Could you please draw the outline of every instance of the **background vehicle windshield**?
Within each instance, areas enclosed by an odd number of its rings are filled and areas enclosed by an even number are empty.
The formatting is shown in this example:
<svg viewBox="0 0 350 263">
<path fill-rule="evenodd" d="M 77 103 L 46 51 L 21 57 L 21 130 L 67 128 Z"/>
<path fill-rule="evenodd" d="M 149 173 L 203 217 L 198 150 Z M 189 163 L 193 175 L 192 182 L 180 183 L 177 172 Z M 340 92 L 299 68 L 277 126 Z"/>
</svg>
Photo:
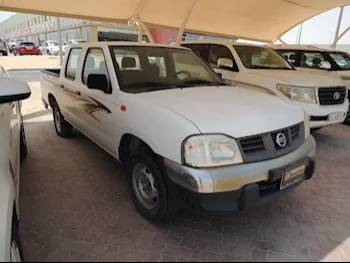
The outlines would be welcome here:
<svg viewBox="0 0 350 263">
<path fill-rule="evenodd" d="M 79 43 L 86 43 L 86 41 L 84 40 L 76 40 L 72 41 L 76 44 Z"/>
<path fill-rule="evenodd" d="M 279 50 L 278 52 L 282 55 L 291 63 L 297 67 L 317 69 L 328 70 L 321 68 L 321 61 L 328 61 L 331 65 L 331 70 L 333 71 L 350 70 L 350 55 L 344 52 L 331 52 L 313 51 L 291 50 Z"/>
<path fill-rule="evenodd" d="M 57 42 L 49 42 L 49 45 L 52 46 L 59 46 L 59 43 Z"/>
<path fill-rule="evenodd" d="M 198 86 L 224 85 L 221 79 L 198 57 L 189 50 L 170 48 L 131 46 L 129 47 L 115 46 L 111 48 L 112 55 L 118 68 L 117 72 L 119 80 L 121 83 L 121 89 L 127 92 L 144 92 L 156 90 L 175 88 L 180 88 Z"/>
<path fill-rule="evenodd" d="M 261 47 L 251 46 L 233 45 L 238 54 L 242 62 L 246 68 L 251 69 L 284 69 L 289 70 L 293 69 L 284 58 L 280 56 L 277 52 L 269 48 Z"/>
</svg>

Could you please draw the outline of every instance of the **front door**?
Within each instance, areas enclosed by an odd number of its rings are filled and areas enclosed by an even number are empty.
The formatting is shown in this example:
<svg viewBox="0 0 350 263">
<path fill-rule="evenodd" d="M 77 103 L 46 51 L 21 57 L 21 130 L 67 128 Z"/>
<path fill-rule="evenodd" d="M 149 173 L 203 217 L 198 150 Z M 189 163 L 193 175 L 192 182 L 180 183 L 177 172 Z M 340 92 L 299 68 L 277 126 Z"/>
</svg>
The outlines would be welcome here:
<svg viewBox="0 0 350 263">
<path fill-rule="evenodd" d="M 84 133 L 105 149 L 115 155 L 117 150 L 116 144 L 112 139 L 115 126 L 115 122 L 113 112 L 114 112 L 116 96 L 116 89 L 112 89 L 111 83 L 106 61 L 105 52 L 102 48 L 96 48 L 89 48 L 86 53 L 81 74 L 77 83 L 77 90 L 79 94 L 75 104 L 75 110 L 76 116 L 79 122 L 79 126 Z M 106 75 L 110 87 L 108 92 L 104 92 L 100 90 L 88 89 L 87 82 L 89 74 L 101 74 Z"/>
</svg>

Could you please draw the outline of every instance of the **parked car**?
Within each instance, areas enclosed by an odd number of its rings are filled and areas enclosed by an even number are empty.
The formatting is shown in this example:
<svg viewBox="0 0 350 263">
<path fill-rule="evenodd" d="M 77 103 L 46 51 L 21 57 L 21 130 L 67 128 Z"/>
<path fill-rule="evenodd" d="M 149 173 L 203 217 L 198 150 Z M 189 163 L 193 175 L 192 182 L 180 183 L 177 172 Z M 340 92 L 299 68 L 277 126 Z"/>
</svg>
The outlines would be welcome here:
<svg viewBox="0 0 350 263">
<path fill-rule="evenodd" d="M 58 41 L 54 41 L 50 40 L 48 41 L 44 41 L 40 47 L 39 46 L 39 51 L 41 55 L 58 55 L 59 53 L 59 43 Z"/>
<path fill-rule="evenodd" d="M 29 97 L 31 93 L 28 85 L 24 82 L 6 77 L 6 73 L 1 67 L 0 72 L 0 163 L 0 207 L 1 211 L 0 216 L 0 261 L 5 262 L 16 262 L 23 261 L 23 252 L 18 229 L 19 219 L 19 199 L 20 167 L 20 161 L 26 158 L 27 154 L 27 150 L 25 134 L 21 112 L 20 101 Z"/>
<path fill-rule="evenodd" d="M 182 46 L 190 48 L 199 56 L 203 59 L 219 74 L 230 84 L 243 86 L 250 89 L 256 90 L 283 98 L 285 101 L 300 107 L 307 113 L 310 119 L 310 125 L 312 129 L 321 128 L 325 126 L 343 122 L 345 120 L 349 106 L 346 89 L 343 83 L 338 79 L 317 74 L 302 72 L 298 71 L 290 64 L 284 60 L 282 56 L 272 49 L 268 47 L 238 43 L 202 40 L 204 41 L 187 41 L 182 43 Z"/>
<path fill-rule="evenodd" d="M 10 39 L 8 43 L 9 52 L 12 53 L 14 50 L 15 45 L 16 47 L 16 43 L 23 41 L 25 41 L 21 38 L 12 38 L 14 39 Z"/>
<path fill-rule="evenodd" d="M 18 42 L 14 48 L 14 53 L 15 57 L 17 55 L 21 56 L 24 55 L 39 55 L 39 47 L 35 46 L 36 45 L 32 42 L 24 42 L 20 41 L 22 42 Z"/>
<path fill-rule="evenodd" d="M 7 46 L 5 41 L 4 40 L 0 40 L 0 52 L 2 55 L 3 56 L 7 56 Z"/>
<path fill-rule="evenodd" d="M 41 74 L 41 92 L 45 106 L 50 105 L 53 110 L 54 122 L 58 137 L 71 136 L 74 126 L 126 166 L 133 199 L 138 210 L 146 219 L 157 223 L 169 220 L 179 207 L 216 212 L 239 211 L 285 194 L 313 176 L 314 170 L 315 140 L 310 134 L 309 119 L 302 109 L 277 97 L 239 87 L 233 88 L 225 85 L 219 77 L 199 58 L 187 48 L 120 42 L 100 42 L 69 46 L 62 70 L 44 70 Z"/>
<path fill-rule="evenodd" d="M 350 55 L 346 52 L 334 49 L 328 48 L 320 48 L 315 46 L 295 45 L 271 45 L 270 47 L 274 49 L 284 56 L 286 60 L 295 66 L 299 70 L 307 72 L 311 72 L 317 74 L 339 78 L 343 83 L 346 87 L 349 92 L 350 88 Z M 350 124 L 350 111 L 349 111 L 346 118 L 345 122 Z"/>
<path fill-rule="evenodd" d="M 64 44 L 62 47 L 62 51 L 64 55 L 65 53 L 65 51 L 68 46 L 73 44 L 86 43 L 86 40 L 80 39 L 71 39 L 69 40 L 65 43 Z"/>
</svg>

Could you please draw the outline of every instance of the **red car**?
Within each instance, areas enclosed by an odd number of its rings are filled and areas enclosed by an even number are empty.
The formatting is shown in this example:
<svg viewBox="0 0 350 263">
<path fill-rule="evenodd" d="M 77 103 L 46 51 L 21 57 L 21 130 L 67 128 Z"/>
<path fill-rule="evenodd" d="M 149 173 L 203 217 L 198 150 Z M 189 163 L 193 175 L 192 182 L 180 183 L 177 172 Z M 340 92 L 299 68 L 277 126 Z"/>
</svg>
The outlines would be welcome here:
<svg viewBox="0 0 350 263">
<path fill-rule="evenodd" d="M 14 48 L 14 55 L 39 55 L 39 48 L 32 42 L 17 42 Z"/>
</svg>

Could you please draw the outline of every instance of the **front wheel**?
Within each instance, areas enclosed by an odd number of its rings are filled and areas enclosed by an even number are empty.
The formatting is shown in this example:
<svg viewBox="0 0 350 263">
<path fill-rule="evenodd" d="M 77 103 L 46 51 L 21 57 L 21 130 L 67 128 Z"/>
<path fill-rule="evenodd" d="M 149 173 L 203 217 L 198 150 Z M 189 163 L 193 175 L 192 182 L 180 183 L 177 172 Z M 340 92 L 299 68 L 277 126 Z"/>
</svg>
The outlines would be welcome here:
<svg viewBox="0 0 350 263">
<path fill-rule="evenodd" d="M 50 56 L 51 54 L 49 50 L 47 50 L 47 55 Z"/>
<path fill-rule="evenodd" d="M 157 162 L 157 156 L 146 148 L 141 148 L 139 152 L 132 155 L 127 165 L 127 172 L 130 188 L 131 186 L 132 198 L 139 213 L 147 220 L 153 223 L 165 223 L 171 220 L 175 215 L 178 210 L 178 208 L 171 198 L 164 179 L 164 175 L 162 174 L 162 170 Z"/>
<path fill-rule="evenodd" d="M 71 136 L 73 132 L 73 126 L 66 121 L 61 113 L 60 109 L 56 101 L 54 101 L 53 110 L 53 114 L 55 127 L 57 135 L 61 137 L 66 138 Z"/>
<path fill-rule="evenodd" d="M 11 240 L 10 253 L 10 262 L 24 262 L 24 257 L 23 250 L 22 246 L 18 229 L 18 225 L 16 221 L 15 220 L 12 224 Z"/>
</svg>

